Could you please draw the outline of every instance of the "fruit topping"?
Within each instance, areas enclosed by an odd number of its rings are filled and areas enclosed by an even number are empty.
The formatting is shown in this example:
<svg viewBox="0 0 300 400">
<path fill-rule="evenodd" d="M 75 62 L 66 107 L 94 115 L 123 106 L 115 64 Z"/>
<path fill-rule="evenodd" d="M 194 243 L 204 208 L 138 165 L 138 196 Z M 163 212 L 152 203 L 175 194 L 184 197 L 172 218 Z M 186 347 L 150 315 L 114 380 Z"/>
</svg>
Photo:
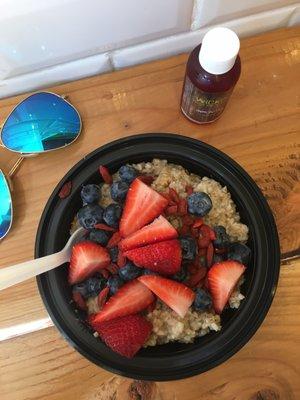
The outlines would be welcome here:
<svg viewBox="0 0 300 400">
<path fill-rule="evenodd" d="M 103 219 L 105 223 L 111 227 L 116 228 L 118 228 L 120 218 L 122 214 L 122 207 L 118 204 L 113 203 L 113 204 L 108 205 L 105 209 L 103 215 Z"/>
<path fill-rule="evenodd" d="M 241 276 L 245 270 L 245 266 L 238 262 L 232 260 L 228 260 L 220 263 L 214 264 L 210 269 L 208 273 L 208 278 L 209 290 L 212 296 L 214 309 L 219 315 L 223 310 L 228 301 L 231 294 L 239 280 Z"/>
<path fill-rule="evenodd" d="M 106 303 L 101 311 L 96 315 L 94 320 L 97 322 L 105 321 L 117 318 L 123 316 L 132 314 L 137 313 L 143 310 L 150 304 L 154 301 L 154 297 L 152 293 L 147 287 L 137 280 L 133 280 L 125 284 L 121 287 L 118 290 Z M 111 277 L 115 279 L 118 278 L 121 282 L 121 279 L 117 276 Z"/>
<path fill-rule="evenodd" d="M 142 247 L 126 251 L 124 254 L 127 258 L 134 262 L 137 266 L 161 273 L 161 274 L 170 275 L 176 274 L 180 269 L 182 259 L 180 243 L 177 239 L 166 241 L 152 244 Z"/>
<path fill-rule="evenodd" d="M 206 193 L 202 192 L 196 192 L 191 194 L 190 194 L 187 199 L 188 203 L 188 210 L 191 214 L 202 217 L 208 214 L 212 207 L 212 202 L 210 198 Z"/>
<path fill-rule="evenodd" d="M 130 187 L 127 195 L 124 209 L 120 223 L 120 232 L 122 237 L 126 237 L 135 232 L 153 220 L 160 215 L 167 205 L 167 200 L 158 193 L 138 179 L 135 179 Z"/>
<path fill-rule="evenodd" d="M 195 298 L 195 293 L 189 288 L 183 284 L 172 280 L 157 276 L 148 275 L 148 276 L 143 275 L 137 279 L 148 287 L 154 293 L 165 303 L 179 315 L 183 318 L 184 317 Z"/>
<path fill-rule="evenodd" d="M 161 215 L 150 224 L 145 226 L 141 229 L 133 233 L 124 239 L 119 243 L 119 247 L 123 250 L 127 250 L 154 243 L 175 238 L 178 236 L 176 229 L 162 216 Z"/>
<path fill-rule="evenodd" d="M 147 340 L 152 330 L 152 324 L 140 315 L 129 315 L 105 322 L 97 323 L 91 316 L 90 321 L 91 326 L 98 332 L 100 337 L 106 344 L 110 348 L 124 357 L 131 358 L 137 353 Z"/>
<path fill-rule="evenodd" d="M 103 208 L 100 206 L 96 204 L 88 204 L 83 207 L 79 210 L 77 215 L 79 223 L 82 227 L 88 230 L 90 230 L 94 228 L 96 224 L 103 222 Z"/>
<path fill-rule="evenodd" d="M 95 243 L 87 241 L 77 243 L 73 246 L 70 259 L 69 274 L 68 280 L 71 285 L 82 281 L 91 276 L 96 272 L 108 266 L 110 262 L 110 257 L 108 252 L 106 249 Z"/>
</svg>

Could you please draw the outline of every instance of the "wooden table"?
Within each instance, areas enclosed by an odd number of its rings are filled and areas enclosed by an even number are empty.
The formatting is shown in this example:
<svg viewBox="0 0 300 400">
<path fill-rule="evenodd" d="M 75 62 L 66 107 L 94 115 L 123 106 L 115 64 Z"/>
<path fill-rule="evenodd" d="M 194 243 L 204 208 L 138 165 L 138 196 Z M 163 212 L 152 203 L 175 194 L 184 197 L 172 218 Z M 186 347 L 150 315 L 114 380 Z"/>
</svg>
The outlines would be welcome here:
<svg viewBox="0 0 300 400">
<path fill-rule="evenodd" d="M 241 45 L 242 75 L 224 115 L 218 122 L 207 126 L 198 126 L 188 121 L 180 112 L 179 104 L 187 54 L 152 63 L 51 88 L 55 92 L 67 95 L 80 112 L 84 123 L 84 130 L 79 140 L 69 148 L 26 160 L 14 178 L 14 197 L 15 217 L 13 227 L 9 235 L 0 245 L 1 258 L 0 265 L 5 266 L 32 258 L 37 226 L 42 210 L 55 185 L 74 164 L 96 147 L 120 137 L 143 132 L 174 132 L 200 139 L 224 151 L 244 167 L 256 181 L 269 201 L 277 221 L 281 241 L 282 265 L 278 290 L 270 312 L 259 330 L 245 347 L 224 364 L 202 375 L 176 382 L 158 383 L 136 382 L 118 377 L 95 366 L 82 357 L 66 343 L 50 323 L 37 290 L 35 279 L 0 292 L 0 400 L 65 400 L 128 399 L 157 400 L 161 399 L 208 400 L 300 399 L 300 214 L 299 155 L 300 137 L 299 130 L 300 28 L 280 30 L 243 40 Z M 22 97 L 18 96 L 0 101 L 0 123 Z M 0 167 L 7 171 L 16 159 L 15 154 L 0 150 Z"/>
</svg>

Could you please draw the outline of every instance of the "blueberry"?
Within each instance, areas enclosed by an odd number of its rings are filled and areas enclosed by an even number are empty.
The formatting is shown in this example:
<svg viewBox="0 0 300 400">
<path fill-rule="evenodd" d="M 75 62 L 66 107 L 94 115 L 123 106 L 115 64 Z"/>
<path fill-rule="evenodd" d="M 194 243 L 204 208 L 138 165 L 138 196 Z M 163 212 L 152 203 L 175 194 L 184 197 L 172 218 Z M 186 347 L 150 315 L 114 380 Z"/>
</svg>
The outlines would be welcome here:
<svg viewBox="0 0 300 400">
<path fill-rule="evenodd" d="M 121 181 L 131 184 L 134 179 L 138 176 L 138 172 L 134 167 L 127 165 L 123 165 L 119 170 L 119 176 L 121 180 Z"/>
<path fill-rule="evenodd" d="M 171 277 L 171 279 L 172 279 L 179 282 L 183 282 L 187 277 L 187 269 L 185 265 L 182 265 L 180 271 L 176 273 L 176 274 Z"/>
<path fill-rule="evenodd" d="M 118 257 L 119 251 L 118 246 L 116 246 L 111 248 L 110 247 L 109 251 L 111 259 L 112 264 L 113 263 L 116 263 L 118 259 Z"/>
<path fill-rule="evenodd" d="M 117 228 L 119 224 L 119 222 L 122 212 L 122 207 L 118 204 L 111 204 L 105 208 L 103 215 L 103 218 L 106 224 L 112 227 Z"/>
<path fill-rule="evenodd" d="M 251 255 L 251 251 L 249 247 L 241 243 L 236 242 L 230 245 L 228 255 L 228 259 L 235 260 L 245 265 L 249 263 Z"/>
<path fill-rule="evenodd" d="M 142 272 L 143 275 L 159 275 L 158 273 L 148 269 L 144 269 Z"/>
<path fill-rule="evenodd" d="M 194 309 L 198 311 L 204 311 L 210 309 L 212 305 L 212 300 L 210 295 L 204 290 L 200 288 L 197 288 L 195 293 L 196 295 L 193 305 Z"/>
<path fill-rule="evenodd" d="M 188 202 L 188 212 L 191 214 L 202 217 L 209 213 L 212 207 L 212 202 L 210 198 L 206 193 L 202 192 L 197 192 L 190 195 L 189 195 L 187 200 Z"/>
<path fill-rule="evenodd" d="M 216 233 L 216 238 L 213 242 L 214 246 L 219 249 L 223 249 L 228 247 L 230 243 L 228 234 L 227 233 L 225 227 L 221 226 L 215 226 L 214 229 L 215 235 Z"/>
<path fill-rule="evenodd" d="M 118 181 L 116 182 L 114 182 L 111 186 L 110 191 L 112 199 L 117 202 L 122 202 L 125 200 L 129 187 L 129 186 L 126 182 Z"/>
<path fill-rule="evenodd" d="M 83 186 L 81 192 L 81 196 L 83 203 L 88 204 L 96 203 L 99 201 L 101 193 L 101 189 L 98 185 L 94 184 L 90 184 Z"/>
<path fill-rule="evenodd" d="M 127 262 L 123 267 L 119 269 L 119 276 L 125 281 L 129 281 L 134 279 L 141 275 L 143 271 L 142 270 L 142 269 L 137 267 L 131 262 Z"/>
<path fill-rule="evenodd" d="M 124 283 L 124 281 L 117 275 L 113 275 L 108 279 L 107 284 L 110 289 L 110 293 L 111 295 L 115 294 Z"/>
<path fill-rule="evenodd" d="M 179 239 L 180 241 L 180 243 L 182 251 L 182 258 L 185 260 L 190 260 L 190 261 L 195 259 L 197 250 L 197 246 L 196 242 L 194 238 L 189 236 L 183 236 Z"/>
<path fill-rule="evenodd" d="M 89 236 L 89 240 L 90 240 L 99 244 L 102 246 L 106 246 L 111 236 L 111 233 L 107 231 L 96 229 L 94 229 L 90 231 Z"/>
<path fill-rule="evenodd" d="M 75 284 L 73 287 L 73 292 L 78 292 L 84 297 L 86 297 L 87 291 L 85 282 L 80 282 L 82 283 Z"/>
<path fill-rule="evenodd" d="M 91 277 L 93 278 L 89 278 L 83 282 L 80 283 L 73 286 L 73 291 L 77 291 L 78 292 L 85 298 L 94 297 L 98 295 L 103 288 L 104 288 L 106 284 L 106 280 L 102 277 L 101 278 Z"/>
<path fill-rule="evenodd" d="M 101 206 L 94 204 L 90 204 L 86 205 L 78 211 L 77 218 L 78 216 L 79 223 L 82 227 L 88 230 L 89 230 L 93 229 L 95 225 L 102 222 L 103 220 L 103 209 Z"/>
<path fill-rule="evenodd" d="M 222 254 L 217 254 L 215 253 L 213 257 L 213 264 L 223 262 L 226 258 L 226 256 Z"/>
</svg>

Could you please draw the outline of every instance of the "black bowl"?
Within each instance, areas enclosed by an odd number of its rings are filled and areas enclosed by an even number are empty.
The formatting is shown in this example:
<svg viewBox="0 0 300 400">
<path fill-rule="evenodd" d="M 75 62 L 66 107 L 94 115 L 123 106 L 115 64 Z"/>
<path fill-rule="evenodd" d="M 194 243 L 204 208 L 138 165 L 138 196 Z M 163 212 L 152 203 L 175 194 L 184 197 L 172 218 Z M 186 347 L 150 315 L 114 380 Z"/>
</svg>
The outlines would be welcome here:
<svg viewBox="0 0 300 400">
<path fill-rule="evenodd" d="M 242 222 L 248 225 L 250 233 L 249 245 L 252 250 L 252 261 L 245 274 L 245 282 L 242 289 L 246 297 L 238 310 L 228 310 L 222 314 L 222 330 L 217 333 L 211 333 L 197 340 L 192 344 L 175 343 L 142 349 L 131 361 L 118 355 L 105 346 L 99 339 L 95 338 L 71 303 L 71 291 L 67 283 L 67 264 L 41 275 L 37 279 L 40 293 L 50 316 L 61 333 L 73 347 L 92 362 L 115 373 L 137 379 L 161 381 L 179 379 L 201 373 L 216 366 L 234 354 L 250 339 L 264 319 L 271 304 L 275 292 L 279 274 L 280 256 L 278 236 L 275 223 L 269 207 L 259 188 L 246 172 L 235 162 L 223 153 L 202 142 L 178 135 L 166 134 L 144 134 L 117 140 L 96 150 L 73 167 L 58 185 L 52 194 L 42 215 L 37 234 L 35 256 L 39 257 L 61 250 L 69 237 L 70 225 L 77 210 L 81 207 L 80 190 L 83 184 L 100 181 L 98 170 L 100 164 L 108 166 L 111 171 L 115 171 L 123 164 L 150 160 L 155 157 L 164 159 L 182 165 L 191 172 L 210 177 L 228 187 L 240 213 Z M 72 194 L 64 200 L 59 199 L 58 193 L 63 184 L 71 179 L 73 185 Z"/>
</svg>

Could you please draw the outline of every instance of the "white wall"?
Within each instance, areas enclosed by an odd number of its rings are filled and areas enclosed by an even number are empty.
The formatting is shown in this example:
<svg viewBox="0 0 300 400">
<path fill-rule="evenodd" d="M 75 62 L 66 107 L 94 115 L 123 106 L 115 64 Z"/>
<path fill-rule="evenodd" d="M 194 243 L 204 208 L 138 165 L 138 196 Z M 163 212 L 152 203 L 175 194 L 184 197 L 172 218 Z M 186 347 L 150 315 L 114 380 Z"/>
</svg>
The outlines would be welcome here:
<svg viewBox="0 0 300 400">
<path fill-rule="evenodd" d="M 220 24 L 233 28 L 241 37 L 280 27 L 300 24 L 300 2 L 291 0 L 109 0 L 0 0 L 0 98 L 48 86 L 57 83 L 105 72 L 187 51 L 200 42 L 204 34 L 210 26 Z"/>
</svg>

